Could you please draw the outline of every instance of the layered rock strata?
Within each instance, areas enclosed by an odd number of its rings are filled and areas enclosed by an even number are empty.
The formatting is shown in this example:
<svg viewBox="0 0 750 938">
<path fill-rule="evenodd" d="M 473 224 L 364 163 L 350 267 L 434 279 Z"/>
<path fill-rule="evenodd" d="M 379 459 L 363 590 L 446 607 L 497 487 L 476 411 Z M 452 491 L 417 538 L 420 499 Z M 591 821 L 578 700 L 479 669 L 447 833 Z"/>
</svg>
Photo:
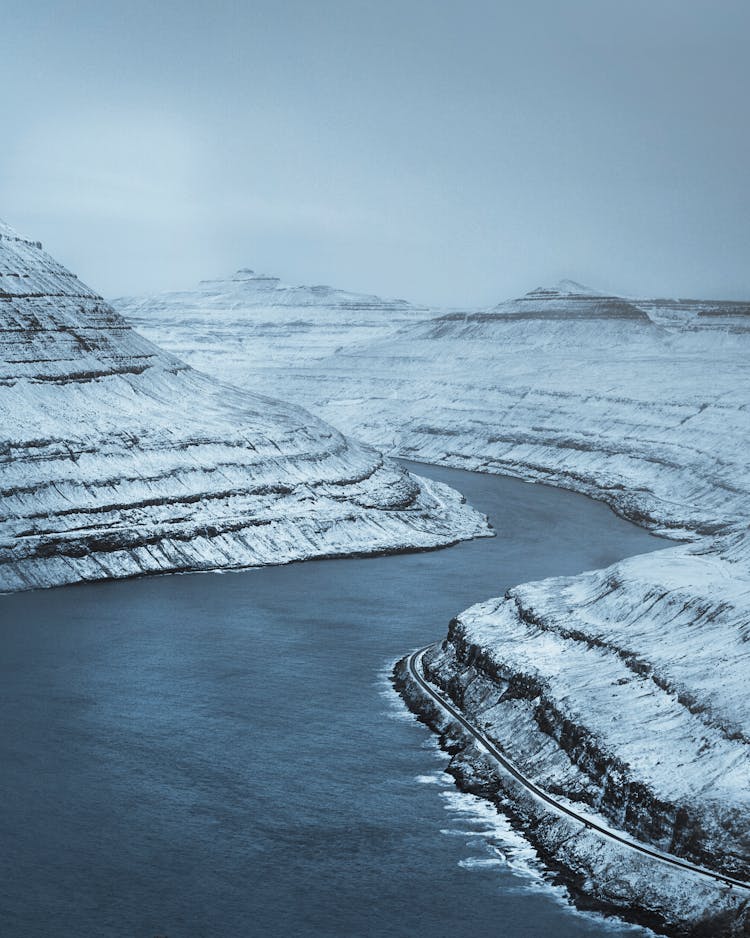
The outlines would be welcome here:
<svg viewBox="0 0 750 938">
<path fill-rule="evenodd" d="M 136 333 L 105 301 L 33 243 L 3 224 L 0 234 L 0 589 L 10 590 L 156 572 L 244 567 L 320 556 L 431 548 L 488 532 L 483 519 L 449 488 L 409 475 L 370 446 L 357 444 L 299 407 L 226 385 L 197 371 Z"/>
</svg>

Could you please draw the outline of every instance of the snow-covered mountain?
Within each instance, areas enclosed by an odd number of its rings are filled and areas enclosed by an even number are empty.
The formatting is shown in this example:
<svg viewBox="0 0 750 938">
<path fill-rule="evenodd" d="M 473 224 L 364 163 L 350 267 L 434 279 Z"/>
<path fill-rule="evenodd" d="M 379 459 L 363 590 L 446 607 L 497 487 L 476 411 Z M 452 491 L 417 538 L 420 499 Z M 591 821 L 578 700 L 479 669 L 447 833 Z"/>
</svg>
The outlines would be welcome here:
<svg viewBox="0 0 750 938">
<path fill-rule="evenodd" d="M 218 374 L 233 383 L 253 369 L 259 381 L 268 367 L 274 372 L 280 365 L 290 367 L 332 354 L 338 349 L 386 335 L 400 325 L 430 317 L 430 311 L 402 300 L 353 293 L 326 286 L 293 286 L 282 283 L 279 278 L 258 274 L 249 269 L 241 269 L 228 278 L 202 281 L 193 290 L 164 293 L 149 297 L 122 297 L 112 301 L 112 305 L 146 336 L 179 356 L 188 355 L 194 367 Z"/>
<path fill-rule="evenodd" d="M 482 519 L 454 491 L 408 474 L 367 445 L 359 445 L 297 406 L 237 389 L 198 372 L 137 334 L 110 306 L 34 243 L 0 224 L 0 589 L 16 589 L 161 571 L 222 568 L 284 562 L 313 556 L 431 547 L 487 532 Z"/>
<path fill-rule="evenodd" d="M 647 318 L 643 312 L 630 302 L 621 297 L 602 294 L 577 282 L 569 280 L 563 280 L 552 286 L 535 288 L 522 297 L 499 303 L 488 313 L 474 315 L 502 315 L 516 319 L 562 319 L 569 321 L 576 319 L 588 320 L 617 318 L 635 320 Z"/>
<path fill-rule="evenodd" d="M 717 301 L 641 300 L 606 295 L 566 281 L 483 311 L 443 315 L 399 326 L 387 335 L 290 368 L 282 350 L 263 375 L 275 373 L 288 395 L 342 429 L 381 447 L 424 461 L 514 475 L 569 487 L 605 500 L 617 511 L 656 530 L 689 542 L 581 576 L 516 587 L 504 597 L 483 602 L 459 617 L 442 648 L 426 658 L 433 677 L 539 784 L 586 806 L 604 822 L 700 863 L 750 878 L 747 819 L 750 814 L 750 716 L 745 702 L 750 663 L 750 472 L 747 455 L 750 448 L 749 305 Z M 713 916 L 704 934 L 727 934 L 737 906 L 735 895 L 676 876 L 662 865 L 631 861 L 626 852 L 602 848 L 587 830 L 572 829 L 503 793 L 535 842 L 554 863 L 571 871 L 569 883 L 604 904 L 669 925 Z M 454 756 L 454 768 L 467 783 L 488 791 L 487 770 L 469 743 Z M 236 380 L 255 388 L 253 370 L 235 369 Z"/>
</svg>

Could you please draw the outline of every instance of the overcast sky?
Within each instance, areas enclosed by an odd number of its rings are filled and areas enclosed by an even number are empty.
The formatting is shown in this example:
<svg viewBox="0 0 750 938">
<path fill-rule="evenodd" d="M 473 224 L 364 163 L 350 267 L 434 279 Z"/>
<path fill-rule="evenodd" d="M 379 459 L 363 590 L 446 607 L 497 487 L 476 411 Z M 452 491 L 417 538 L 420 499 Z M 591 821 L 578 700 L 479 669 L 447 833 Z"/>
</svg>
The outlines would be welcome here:
<svg viewBox="0 0 750 938">
<path fill-rule="evenodd" d="M 4 0 L 0 17 L 0 97 L 2 104 L 0 218 L 36 239 L 105 296 L 176 288 L 247 265 L 292 282 L 324 283 L 443 305 L 486 305 L 566 276 L 605 290 L 656 295 L 750 297 L 750 2 L 746 0 L 316 0 L 129 0 L 121 2 Z"/>
</svg>

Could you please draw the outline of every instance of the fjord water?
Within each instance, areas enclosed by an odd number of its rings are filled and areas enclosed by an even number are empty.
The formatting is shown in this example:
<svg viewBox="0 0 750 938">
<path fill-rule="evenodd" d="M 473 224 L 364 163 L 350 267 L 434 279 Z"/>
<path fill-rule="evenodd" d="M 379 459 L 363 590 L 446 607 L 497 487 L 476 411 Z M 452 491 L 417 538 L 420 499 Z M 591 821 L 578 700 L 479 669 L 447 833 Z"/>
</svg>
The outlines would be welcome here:
<svg viewBox="0 0 750 938">
<path fill-rule="evenodd" d="M 491 518 L 498 536 L 428 553 L 311 562 L 223 575 L 170 576 L 0 596 L 0 934 L 17 938 L 59 936 L 211 938 L 254 936 L 455 936 L 535 938 L 634 933 L 632 928 L 576 914 L 529 873 L 512 869 L 499 860 L 492 836 L 477 833 L 487 826 L 488 809 L 474 816 L 452 791 L 430 731 L 400 713 L 383 677 L 395 657 L 443 636 L 452 615 L 519 582 L 597 567 L 666 545 L 583 496 L 501 477 L 419 466 L 414 470 L 455 486 Z"/>
</svg>

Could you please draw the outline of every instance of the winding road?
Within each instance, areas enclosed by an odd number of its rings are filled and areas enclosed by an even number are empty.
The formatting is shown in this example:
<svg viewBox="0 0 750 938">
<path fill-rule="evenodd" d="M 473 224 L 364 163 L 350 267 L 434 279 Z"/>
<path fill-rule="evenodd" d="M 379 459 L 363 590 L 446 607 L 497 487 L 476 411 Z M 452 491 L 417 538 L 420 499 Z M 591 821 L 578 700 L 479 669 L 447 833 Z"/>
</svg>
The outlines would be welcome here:
<svg viewBox="0 0 750 938">
<path fill-rule="evenodd" d="M 492 741 L 466 719 L 458 709 L 424 677 L 422 658 L 427 651 L 440 643 L 434 643 L 412 653 L 407 660 L 408 670 L 421 689 L 435 701 L 474 738 L 485 751 L 511 776 L 539 800 L 556 812 L 576 820 L 589 829 L 628 848 L 664 863 L 712 880 L 729 888 L 735 887 L 750 893 L 750 884 L 725 874 L 712 871 L 666 853 L 633 839 L 623 833 L 609 828 L 576 811 L 567 805 L 557 800 L 518 770 L 498 749 Z"/>
</svg>

